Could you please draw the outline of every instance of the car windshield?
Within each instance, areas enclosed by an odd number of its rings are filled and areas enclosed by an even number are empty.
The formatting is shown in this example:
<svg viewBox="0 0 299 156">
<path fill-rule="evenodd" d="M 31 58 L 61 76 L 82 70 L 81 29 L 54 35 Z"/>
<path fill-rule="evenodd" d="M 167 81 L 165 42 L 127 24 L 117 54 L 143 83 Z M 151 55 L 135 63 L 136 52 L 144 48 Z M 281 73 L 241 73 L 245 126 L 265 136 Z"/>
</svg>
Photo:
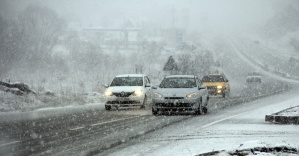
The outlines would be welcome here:
<svg viewBox="0 0 299 156">
<path fill-rule="evenodd" d="M 196 87 L 196 82 L 194 78 L 177 77 L 174 77 L 170 78 L 165 78 L 161 83 L 159 87 L 162 88 L 192 88 Z"/>
<path fill-rule="evenodd" d="M 143 82 L 142 77 L 115 77 L 112 82 L 110 86 L 143 86 Z"/>
<path fill-rule="evenodd" d="M 210 75 L 208 76 L 204 76 L 202 80 L 204 82 L 224 82 L 224 80 L 223 76 L 214 75 Z"/>
</svg>

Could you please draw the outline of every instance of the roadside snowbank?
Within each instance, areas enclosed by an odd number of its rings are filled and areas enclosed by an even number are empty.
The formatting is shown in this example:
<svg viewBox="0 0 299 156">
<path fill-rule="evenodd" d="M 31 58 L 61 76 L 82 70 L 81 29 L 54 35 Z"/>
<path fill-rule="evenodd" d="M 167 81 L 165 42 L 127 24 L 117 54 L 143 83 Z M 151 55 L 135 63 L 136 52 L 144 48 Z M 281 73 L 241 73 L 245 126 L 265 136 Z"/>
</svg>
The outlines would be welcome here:
<svg viewBox="0 0 299 156">
<path fill-rule="evenodd" d="M 253 141 L 248 141 L 241 144 L 238 148 L 224 151 L 215 151 L 207 153 L 200 154 L 197 156 L 206 156 L 208 155 L 223 156 L 241 155 L 252 156 L 260 155 L 267 156 L 298 156 L 299 154 L 299 145 L 289 144 L 284 142 L 278 143 L 267 143 L 257 140 L 251 140 Z"/>
<path fill-rule="evenodd" d="M 72 94 L 70 93 L 66 95 L 65 94 L 61 95 L 57 95 L 35 94 L 37 95 L 31 94 L 21 96 L 6 92 L 0 90 L 0 115 L 2 111 L 3 112 L 23 112 L 49 108 L 62 108 L 68 106 L 72 107 L 75 106 L 85 105 L 89 103 L 98 103 L 102 100 L 100 98 L 101 94 L 96 92 L 87 93 L 83 94 Z"/>
</svg>

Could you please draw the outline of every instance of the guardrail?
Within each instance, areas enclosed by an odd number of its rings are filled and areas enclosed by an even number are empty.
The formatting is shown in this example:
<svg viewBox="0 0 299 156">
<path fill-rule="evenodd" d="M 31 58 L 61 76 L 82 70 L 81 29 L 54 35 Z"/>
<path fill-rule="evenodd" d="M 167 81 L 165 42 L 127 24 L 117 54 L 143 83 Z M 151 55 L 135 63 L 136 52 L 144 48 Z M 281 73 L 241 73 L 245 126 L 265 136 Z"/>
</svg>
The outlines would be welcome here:
<svg viewBox="0 0 299 156">
<path fill-rule="evenodd" d="M 236 47 L 241 55 L 242 55 L 248 60 L 253 63 L 260 68 L 265 71 L 267 71 L 271 73 L 282 77 L 288 79 L 292 80 L 296 80 L 299 81 L 299 78 L 297 76 L 286 74 L 288 73 L 284 73 L 280 71 L 277 71 L 269 69 L 270 68 L 266 65 L 261 64 L 260 62 L 256 61 L 243 52 L 232 40 L 230 40 L 232 44 Z"/>
</svg>

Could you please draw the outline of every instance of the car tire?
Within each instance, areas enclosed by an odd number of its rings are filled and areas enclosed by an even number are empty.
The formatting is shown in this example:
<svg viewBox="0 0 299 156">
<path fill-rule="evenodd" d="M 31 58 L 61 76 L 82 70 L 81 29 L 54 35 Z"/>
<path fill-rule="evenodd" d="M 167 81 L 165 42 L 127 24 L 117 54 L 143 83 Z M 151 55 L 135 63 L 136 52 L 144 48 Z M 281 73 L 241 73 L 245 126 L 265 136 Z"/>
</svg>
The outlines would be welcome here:
<svg viewBox="0 0 299 156">
<path fill-rule="evenodd" d="M 200 100 L 199 106 L 195 112 L 195 115 L 200 115 L 204 113 L 203 111 L 202 100 Z"/>
<path fill-rule="evenodd" d="M 209 97 L 208 96 L 206 104 L 203 108 L 203 112 L 205 115 L 208 111 L 208 107 L 207 109 L 209 101 Z"/>
<path fill-rule="evenodd" d="M 208 108 L 207 107 L 203 107 L 203 112 L 204 114 L 208 113 Z"/>
<path fill-rule="evenodd" d="M 152 109 L 152 114 L 156 116 L 157 114 L 158 116 L 158 111 L 154 111 L 153 107 Z"/>
<path fill-rule="evenodd" d="M 111 110 L 111 106 L 109 105 L 105 105 L 105 110 Z"/>
</svg>

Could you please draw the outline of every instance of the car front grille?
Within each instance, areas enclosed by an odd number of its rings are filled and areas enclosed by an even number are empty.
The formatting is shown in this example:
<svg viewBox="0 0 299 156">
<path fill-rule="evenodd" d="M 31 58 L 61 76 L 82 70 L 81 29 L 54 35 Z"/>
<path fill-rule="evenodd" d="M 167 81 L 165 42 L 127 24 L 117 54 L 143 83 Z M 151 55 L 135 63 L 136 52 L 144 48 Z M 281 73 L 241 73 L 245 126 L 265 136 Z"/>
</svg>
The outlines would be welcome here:
<svg viewBox="0 0 299 156">
<path fill-rule="evenodd" d="M 114 96 L 119 97 L 128 97 L 134 93 L 135 92 L 121 92 L 119 93 L 113 93 Z"/>
<path fill-rule="evenodd" d="M 165 99 L 184 99 L 184 97 L 165 97 Z"/>
<path fill-rule="evenodd" d="M 140 104 L 140 102 L 138 101 L 108 101 L 107 104 L 133 104 L 131 105 L 136 104 Z"/>
<path fill-rule="evenodd" d="M 193 103 L 156 103 L 155 105 L 159 107 L 192 107 L 193 105 Z"/>
</svg>

